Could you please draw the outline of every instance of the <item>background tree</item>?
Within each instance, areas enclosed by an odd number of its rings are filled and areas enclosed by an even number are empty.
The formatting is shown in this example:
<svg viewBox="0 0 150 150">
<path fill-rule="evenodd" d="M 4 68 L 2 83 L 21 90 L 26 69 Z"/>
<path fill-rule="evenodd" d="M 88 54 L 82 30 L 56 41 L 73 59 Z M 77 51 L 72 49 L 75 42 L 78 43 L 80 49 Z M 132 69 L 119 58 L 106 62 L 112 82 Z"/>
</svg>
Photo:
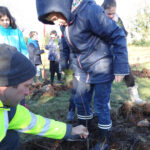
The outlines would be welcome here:
<svg viewBox="0 0 150 150">
<path fill-rule="evenodd" d="M 145 4 L 144 8 L 140 8 L 137 12 L 136 16 L 132 21 L 128 30 L 129 32 L 129 37 L 131 41 L 132 44 L 137 45 L 150 46 L 150 6 Z"/>
</svg>

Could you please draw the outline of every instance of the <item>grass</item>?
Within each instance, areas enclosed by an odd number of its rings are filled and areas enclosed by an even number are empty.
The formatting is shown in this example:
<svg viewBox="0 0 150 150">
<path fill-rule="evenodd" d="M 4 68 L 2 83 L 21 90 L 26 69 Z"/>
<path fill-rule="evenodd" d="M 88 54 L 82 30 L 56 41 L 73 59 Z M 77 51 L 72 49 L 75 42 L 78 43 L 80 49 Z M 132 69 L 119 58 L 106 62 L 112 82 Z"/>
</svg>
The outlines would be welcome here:
<svg viewBox="0 0 150 150">
<path fill-rule="evenodd" d="M 68 105 L 69 101 L 68 101 L 70 93 L 70 90 L 66 90 L 68 91 L 63 91 L 59 92 L 57 96 L 55 97 L 44 97 L 44 96 L 39 98 L 38 100 L 28 100 L 27 103 L 28 107 L 29 105 L 29 109 L 33 111 L 34 113 L 39 114 L 45 117 L 52 118 L 57 120 L 64 121 L 65 119 L 64 113 L 65 114 L 66 114 L 68 110 L 65 108 L 68 108 Z"/>
<path fill-rule="evenodd" d="M 147 63 L 150 62 L 150 47 L 139 47 L 129 46 L 128 49 L 129 63 L 132 64 L 141 63 L 139 64 L 143 63 Z"/>
<path fill-rule="evenodd" d="M 124 101 L 130 100 L 130 96 L 129 95 L 128 90 L 124 82 L 119 83 L 115 83 L 114 81 L 112 88 L 111 99 L 111 105 L 113 109 L 115 109 L 119 108 Z M 150 84 L 150 80 L 146 78 L 136 78 L 135 82 L 138 87 L 139 94 L 141 99 L 146 100 L 146 101 L 150 100 L 150 94 L 149 90 Z"/>
<path fill-rule="evenodd" d="M 30 110 L 36 114 L 39 114 L 45 117 L 50 118 L 61 121 L 66 121 L 66 115 L 68 111 L 69 100 L 70 96 L 70 90 L 66 90 L 68 91 L 63 91 L 59 92 L 57 96 L 55 97 L 41 97 L 35 100 L 27 100 L 27 104 L 29 109 Z M 33 135 L 24 134 L 20 133 L 21 138 L 22 142 L 26 142 L 31 140 L 34 139 L 40 138 L 40 137 Z"/>
</svg>

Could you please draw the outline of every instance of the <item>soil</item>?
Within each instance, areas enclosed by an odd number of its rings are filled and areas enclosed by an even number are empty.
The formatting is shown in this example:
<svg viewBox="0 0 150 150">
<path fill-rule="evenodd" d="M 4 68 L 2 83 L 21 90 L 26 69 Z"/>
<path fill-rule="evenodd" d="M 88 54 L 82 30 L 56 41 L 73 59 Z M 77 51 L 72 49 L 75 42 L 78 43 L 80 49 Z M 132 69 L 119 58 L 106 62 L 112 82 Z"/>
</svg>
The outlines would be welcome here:
<svg viewBox="0 0 150 150">
<path fill-rule="evenodd" d="M 110 132 L 111 137 L 110 142 L 110 149 L 113 150 L 150 150 L 150 103 L 146 103 L 142 105 L 136 105 L 130 102 L 126 102 L 122 104 L 122 106 L 117 110 L 111 110 L 112 126 L 112 128 Z M 97 142 L 98 138 L 97 116 L 92 121 L 92 130 L 91 132 L 88 140 L 80 142 L 74 142 L 54 140 L 46 138 L 35 139 L 26 143 L 21 143 L 20 146 L 19 150 L 91 150 Z M 38 95 L 39 96 L 43 95 L 43 94 L 51 96 L 56 96 L 57 94 L 60 90 L 64 90 L 70 88 L 68 85 L 56 85 L 52 86 L 45 83 L 43 84 L 37 84 L 31 87 L 31 91 L 30 95 L 33 99 L 34 98 Z M 145 120 L 149 123 L 146 125 L 139 125 L 139 122 Z M 74 122 L 71 122 L 74 127 L 77 123 L 77 120 L 74 120 Z M 141 77 L 142 72 L 141 71 L 138 75 Z M 143 71 L 144 72 L 145 68 Z M 150 71 L 145 71 L 148 72 Z"/>
<path fill-rule="evenodd" d="M 30 87 L 30 92 L 29 96 L 30 94 L 30 99 L 37 100 L 35 99 L 39 99 L 39 97 L 43 96 L 47 96 L 51 97 L 56 96 L 59 91 L 66 90 L 72 88 L 72 84 L 71 82 L 67 84 L 53 84 L 53 87 L 51 84 L 50 85 L 48 81 L 43 82 L 45 83 L 36 83 Z"/>
<path fill-rule="evenodd" d="M 141 78 L 150 78 L 150 69 L 143 68 L 142 71 L 136 70 L 132 70 L 133 75 Z"/>
<path fill-rule="evenodd" d="M 150 150 L 150 128 L 149 126 L 143 127 L 145 126 L 137 126 L 138 122 L 146 118 L 149 122 L 150 120 L 150 103 L 147 103 L 143 105 L 134 105 L 134 104 L 130 102 L 126 102 L 119 108 L 120 109 L 116 112 L 112 110 L 111 113 L 112 121 L 113 123 L 112 128 L 110 132 L 111 136 L 111 140 L 110 149 L 113 150 Z M 95 117 L 92 121 L 92 130 L 89 138 L 87 141 L 77 142 L 62 141 L 54 140 L 46 138 L 42 138 L 37 140 L 33 140 L 26 143 L 21 144 L 19 150 L 90 150 L 96 144 L 98 137 L 97 117 Z M 77 122 L 76 120 L 71 124 L 75 125 Z"/>
</svg>

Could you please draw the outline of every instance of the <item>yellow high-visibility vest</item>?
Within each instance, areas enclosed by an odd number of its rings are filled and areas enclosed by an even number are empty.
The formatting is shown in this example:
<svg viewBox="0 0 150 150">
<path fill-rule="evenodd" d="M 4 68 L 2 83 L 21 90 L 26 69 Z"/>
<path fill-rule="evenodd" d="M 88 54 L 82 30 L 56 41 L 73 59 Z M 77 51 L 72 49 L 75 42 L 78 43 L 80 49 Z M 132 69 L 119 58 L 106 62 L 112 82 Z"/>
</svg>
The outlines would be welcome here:
<svg viewBox="0 0 150 150">
<path fill-rule="evenodd" d="M 65 123 L 46 118 L 39 115 L 37 115 L 31 112 L 26 108 L 24 106 L 18 105 L 17 104 L 16 111 L 16 112 L 14 116 L 9 123 L 8 111 L 10 110 L 4 108 L 2 103 L 0 100 L 0 143 L 6 135 L 7 130 L 16 130 L 20 132 L 32 134 L 46 137 L 54 139 L 63 139 L 64 135 L 65 137 L 67 125 Z"/>
<path fill-rule="evenodd" d="M 5 110 L 2 102 L 0 100 L 0 141 L 3 141 L 1 140 L 5 137 L 8 127 L 8 123 L 9 125 L 8 120 L 8 114 L 7 110 Z"/>
</svg>

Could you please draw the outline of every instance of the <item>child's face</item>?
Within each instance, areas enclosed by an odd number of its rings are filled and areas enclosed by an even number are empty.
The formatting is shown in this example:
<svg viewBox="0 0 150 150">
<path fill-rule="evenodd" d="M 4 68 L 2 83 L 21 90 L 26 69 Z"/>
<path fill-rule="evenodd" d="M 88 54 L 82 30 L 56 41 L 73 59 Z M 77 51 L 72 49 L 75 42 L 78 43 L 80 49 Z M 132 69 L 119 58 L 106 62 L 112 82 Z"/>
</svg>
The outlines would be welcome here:
<svg viewBox="0 0 150 150">
<path fill-rule="evenodd" d="M 34 34 L 32 38 L 34 40 L 38 40 L 38 34 Z"/>
<path fill-rule="evenodd" d="M 105 12 L 108 18 L 113 19 L 116 13 L 116 7 L 112 7 L 108 9 L 105 9 Z"/>
<path fill-rule="evenodd" d="M 56 35 L 54 34 L 52 34 L 50 35 L 51 39 L 55 40 L 56 39 Z"/>
<path fill-rule="evenodd" d="M 53 22 L 55 25 L 60 25 L 67 26 L 67 21 L 65 17 L 60 13 L 55 12 L 51 12 L 53 13 L 50 13 L 46 19 L 49 21 Z"/>
<path fill-rule="evenodd" d="M 5 15 L 1 17 L 0 20 L 0 25 L 4 27 L 4 28 L 8 28 L 10 24 L 10 19 Z"/>
</svg>

